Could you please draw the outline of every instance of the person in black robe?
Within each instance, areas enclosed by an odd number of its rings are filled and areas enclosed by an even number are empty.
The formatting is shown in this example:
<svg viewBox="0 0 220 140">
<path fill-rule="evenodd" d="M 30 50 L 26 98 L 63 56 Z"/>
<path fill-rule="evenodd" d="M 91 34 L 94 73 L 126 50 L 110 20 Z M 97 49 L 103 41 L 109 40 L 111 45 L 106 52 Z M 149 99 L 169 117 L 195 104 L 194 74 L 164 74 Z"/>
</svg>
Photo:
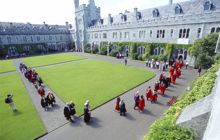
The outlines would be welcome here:
<svg viewBox="0 0 220 140">
<path fill-rule="evenodd" d="M 46 109 L 44 110 L 47 111 L 48 107 L 48 103 L 44 97 L 42 97 L 41 100 L 41 104 L 42 108 Z"/>
<path fill-rule="evenodd" d="M 75 105 L 72 100 L 69 104 L 70 115 L 73 121 L 74 121 L 74 115 L 76 114 Z"/>
<path fill-rule="evenodd" d="M 69 107 L 69 106 L 68 102 L 64 108 L 64 115 L 67 120 L 71 122 L 73 122 L 72 118 L 71 120 L 71 115 Z"/>
<path fill-rule="evenodd" d="M 125 105 L 124 100 L 121 100 L 120 105 L 120 116 L 123 116 L 121 115 L 126 116 L 126 109 Z"/>
<path fill-rule="evenodd" d="M 91 115 L 90 110 L 89 102 L 88 99 L 84 105 L 84 121 L 85 123 L 89 123 L 90 119 L 91 119 Z"/>
</svg>

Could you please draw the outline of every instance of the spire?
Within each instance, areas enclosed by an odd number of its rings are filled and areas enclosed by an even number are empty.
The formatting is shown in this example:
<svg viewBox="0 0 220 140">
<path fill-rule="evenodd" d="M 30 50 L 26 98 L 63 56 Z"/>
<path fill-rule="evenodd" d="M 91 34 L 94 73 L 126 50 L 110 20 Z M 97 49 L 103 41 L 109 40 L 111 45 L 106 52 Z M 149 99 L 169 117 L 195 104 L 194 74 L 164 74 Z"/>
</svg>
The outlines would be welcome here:
<svg viewBox="0 0 220 140">
<path fill-rule="evenodd" d="M 89 0 L 89 4 L 95 5 L 95 1 L 93 0 Z"/>
<path fill-rule="evenodd" d="M 173 0 L 169 0 L 169 5 L 172 5 L 173 4 Z"/>
<path fill-rule="evenodd" d="M 79 6 L 79 0 L 74 0 L 75 9 L 76 8 L 80 7 Z"/>
</svg>

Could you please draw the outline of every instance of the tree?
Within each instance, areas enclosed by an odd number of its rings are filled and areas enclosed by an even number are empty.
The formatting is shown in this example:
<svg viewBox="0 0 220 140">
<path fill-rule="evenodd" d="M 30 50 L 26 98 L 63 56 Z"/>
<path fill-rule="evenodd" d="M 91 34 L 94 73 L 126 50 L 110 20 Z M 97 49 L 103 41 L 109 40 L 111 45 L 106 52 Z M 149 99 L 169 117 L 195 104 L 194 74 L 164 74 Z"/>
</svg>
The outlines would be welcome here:
<svg viewBox="0 0 220 140">
<path fill-rule="evenodd" d="M 214 63 L 215 49 L 218 38 L 218 34 L 210 34 L 201 39 L 196 40 L 193 46 L 189 48 L 189 51 L 191 55 L 196 57 L 196 65 L 199 65 L 203 67 L 204 68 L 208 68 Z"/>
</svg>

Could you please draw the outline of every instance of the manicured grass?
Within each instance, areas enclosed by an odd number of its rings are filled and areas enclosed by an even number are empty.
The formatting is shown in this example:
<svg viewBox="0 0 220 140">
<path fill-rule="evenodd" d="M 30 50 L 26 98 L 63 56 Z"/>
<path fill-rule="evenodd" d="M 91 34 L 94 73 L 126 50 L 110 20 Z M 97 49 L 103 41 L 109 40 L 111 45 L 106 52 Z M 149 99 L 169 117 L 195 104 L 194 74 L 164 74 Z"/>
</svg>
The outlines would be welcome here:
<svg viewBox="0 0 220 140">
<path fill-rule="evenodd" d="M 83 110 L 83 105 L 86 100 L 89 99 L 93 108 L 98 106 L 115 97 L 134 87 L 143 82 L 148 80 L 156 75 L 152 72 L 147 71 L 142 69 L 138 69 L 133 67 L 126 67 L 122 65 L 116 64 L 95 60 L 86 60 L 84 61 L 80 61 L 53 67 L 47 68 L 41 68 L 37 69 L 38 73 L 40 74 L 43 79 L 56 94 L 65 102 L 72 101 L 76 104 L 77 114 L 81 114 Z"/>
<path fill-rule="evenodd" d="M 62 53 L 64 54 L 58 54 L 50 55 L 40 56 L 30 57 L 22 59 L 22 60 L 27 66 L 34 67 L 43 66 L 53 64 L 64 62 L 83 59 L 85 58 L 81 56 L 76 56 L 72 54 Z"/>
<path fill-rule="evenodd" d="M 13 60 L 0 60 L 0 73 L 4 72 L 15 71 L 16 69 L 15 64 L 14 66 Z"/>
<path fill-rule="evenodd" d="M 0 140 L 30 140 L 35 138 L 45 133 L 46 131 L 42 123 L 38 114 L 35 109 L 27 92 L 25 88 L 18 75 L 19 74 L 9 74 L 11 75 L 6 75 L 0 76 Z M 13 94 L 13 98 L 16 106 L 19 111 L 17 113 L 13 113 L 8 104 L 5 104 L 5 98 L 8 93 L 12 93 Z"/>
</svg>

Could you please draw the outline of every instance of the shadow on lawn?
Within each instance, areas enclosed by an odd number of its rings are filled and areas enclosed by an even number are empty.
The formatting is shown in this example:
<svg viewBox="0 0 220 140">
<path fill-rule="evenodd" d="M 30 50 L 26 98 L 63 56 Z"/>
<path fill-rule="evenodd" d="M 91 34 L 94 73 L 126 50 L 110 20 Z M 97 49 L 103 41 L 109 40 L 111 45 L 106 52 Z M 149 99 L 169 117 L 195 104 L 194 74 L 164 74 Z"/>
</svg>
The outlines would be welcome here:
<svg viewBox="0 0 220 140">
<path fill-rule="evenodd" d="M 18 111 L 14 111 L 13 114 L 15 116 L 21 115 L 23 113 L 21 111 L 17 110 Z"/>
</svg>

